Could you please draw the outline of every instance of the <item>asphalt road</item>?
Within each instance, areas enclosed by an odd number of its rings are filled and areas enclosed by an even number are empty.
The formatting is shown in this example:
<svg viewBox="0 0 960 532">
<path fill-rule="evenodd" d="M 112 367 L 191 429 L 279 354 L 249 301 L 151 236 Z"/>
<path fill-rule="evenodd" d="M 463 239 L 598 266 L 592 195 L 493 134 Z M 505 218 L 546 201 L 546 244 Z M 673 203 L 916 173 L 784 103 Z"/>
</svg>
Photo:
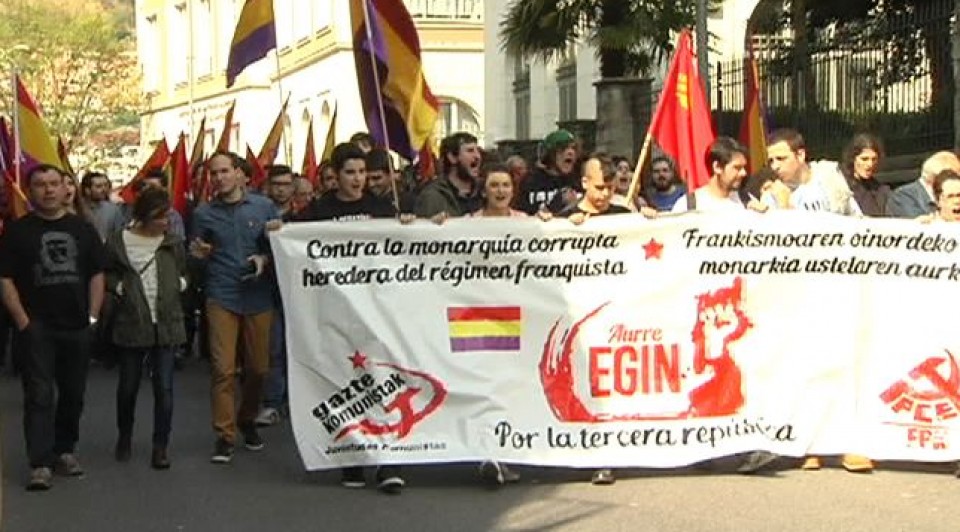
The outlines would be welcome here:
<svg viewBox="0 0 960 532">
<path fill-rule="evenodd" d="M 21 393 L 18 380 L 6 374 L 0 375 L 0 417 L 3 451 L 3 532 L 136 531 L 442 531 L 531 530 L 582 531 L 820 531 L 960 531 L 959 483 L 943 465 L 882 464 L 879 472 L 863 476 L 832 469 L 805 473 L 787 467 L 772 476 L 750 477 L 692 469 L 668 472 L 646 470 L 623 472 L 614 486 L 594 487 L 587 482 L 588 471 L 522 468 L 523 482 L 492 492 L 476 483 L 475 468 L 464 465 L 408 468 L 408 489 L 400 496 L 384 496 L 371 487 L 359 492 L 339 487 L 335 473 L 304 473 L 287 424 L 262 431 L 268 447 L 259 454 L 240 449 L 230 466 L 212 466 L 207 460 L 212 449 L 206 365 L 197 363 L 177 373 L 171 471 L 157 472 L 148 468 L 152 397 L 146 380 L 141 391 L 133 459 L 128 465 L 113 462 L 115 374 L 97 367 L 91 371 L 80 456 L 88 474 L 82 479 L 57 478 L 51 492 L 29 493 L 22 488 L 27 470 L 21 428 Z"/>
</svg>

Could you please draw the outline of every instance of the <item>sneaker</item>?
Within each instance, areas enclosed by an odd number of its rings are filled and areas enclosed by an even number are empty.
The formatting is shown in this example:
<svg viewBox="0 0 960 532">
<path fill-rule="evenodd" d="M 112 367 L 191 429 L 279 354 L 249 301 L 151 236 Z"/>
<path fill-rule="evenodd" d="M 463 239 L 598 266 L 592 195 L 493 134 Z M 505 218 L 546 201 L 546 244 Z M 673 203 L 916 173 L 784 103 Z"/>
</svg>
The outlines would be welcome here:
<svg viewBox="0 0 960 532">
<path fill-rule="evenodd" d="M 859 473 L 870 473 L 873 469 L 873 463 L 869 458 L 859 455 L 845 454 L 842 458 L 842 465 L 848 472 Z"/>
<path fill-rule="evenodd" d="M 255 423 L 240 425 L 240 432 L 242 433 L 244 440 L 244 445 L 247 450 L 254 451 L 261 451 L 264 447 L 264 443 L 259 435 Z"/>
<path fill-rule="evenodd" d="M 256 426 L 263 427 L 273 426 L 279 424 L 280 420 L 280 414 L 278 410 L 274 408 L 267 407 L 262 409 L 261 410 L 255 421 Z"/>
<path fill-rule="evenodd" d="M 590 482 L 594 485 L 610 485 L 614 484 L 616 480 L 614 475 L 610 469 L 603 469 L 595 471 Z"/>
<path fill-rule="evenodd" d="M 778 455 L 765 451 L 756 451 L 750 453 L 739 467 L 738 466 L 737 472 L 743 474 L 750 474 L 755 473 L 763 469 L 763 468 L 778 459 Z"/>
<path fill-rule="evenodd" d="M 401 493 L 402 489 L 405 485 L 405 482 L 399 474 L 399 468 L 394 466 L 386 466 L 378 469 L 377 474 L 378 484 L 377 488 L 382 492 L 388 494 L 397 494 Z"/>
<path fill-rule="evenodd" d="M 505 464 L 493 460 L 483 462 L 480 467 L 479 473 L 483 482 L 491 487 L 499 487 L 507 483 L 514 483 L 519 481 L 519 475 L 513 471 Z"/>
<path fill-rule="evenodd" d="M 215 444 L 215 449 L 211 459 L 211 463 L 218 464 L 227 464 L 231 462 L 234 451 L 234 447 L 231 443 L 219 438 Z"/>
<path fill-rule="evenodd" d="M 52 486 L 52 472 L 50 468 L 45 467 L 32 468 L 30 478 L 26 486 L 27 491 L 44 491 L 49 490 Z"/>
<path fill-rule="evenodd" d="M 131 459 L 132 451 L 130 438 L 121 436 L 116 443 L 114 454 L 115 458 L 118 462 L 127 462 Z"/>
<path fill-rule="evenodd" d="M 346 488 L 357 489 L 363 488 L 366 486 L 366 482 L 362 467 L 350 467 L 342 469 L 342 474 L 341 485 Z"/>
<path fill-rule="evenodd" d="M 56 465 L 55 470 L 58 475 L 76 477 L 82 476 L 84 473 L 83 469 L 75 455 L 70 453 L 63 453 L 58 458 Z"/>
</svg>

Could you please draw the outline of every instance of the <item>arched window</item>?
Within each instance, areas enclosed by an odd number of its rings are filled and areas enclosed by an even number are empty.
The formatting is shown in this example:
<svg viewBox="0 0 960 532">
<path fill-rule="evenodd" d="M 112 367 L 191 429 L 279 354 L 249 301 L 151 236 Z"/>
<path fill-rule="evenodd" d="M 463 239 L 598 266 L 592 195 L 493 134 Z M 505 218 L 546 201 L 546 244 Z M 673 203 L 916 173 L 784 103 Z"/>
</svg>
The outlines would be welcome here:
<svg viewBox="0 0 960 532">
<path fill-rule="evenodd" d="M 460 100 L 453 98 L 439 97 L 440 103 L 439 118 L 437 126 L 437 137 L 441 139 L 455 132 L 465 132 L 470 133 L 476 136 L 480 136 L 480 124 L 479 117 L 475 110 L 468 104 Z"/>
</svg>

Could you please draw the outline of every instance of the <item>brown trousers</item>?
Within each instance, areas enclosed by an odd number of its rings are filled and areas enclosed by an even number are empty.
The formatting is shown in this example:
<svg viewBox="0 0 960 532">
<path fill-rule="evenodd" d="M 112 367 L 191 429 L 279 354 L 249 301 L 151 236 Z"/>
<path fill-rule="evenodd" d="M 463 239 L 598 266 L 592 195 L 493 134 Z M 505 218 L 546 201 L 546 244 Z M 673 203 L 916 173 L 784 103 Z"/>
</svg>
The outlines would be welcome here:
<svg viewBox="0 0 960 532">
<path fill-rule="evenodd" d="M 234 444 L 236 440 L 237 424 L 252 424 L 258 413 L 264 386 L 265 378 L 269 368 L 269 342 L 273 311 L 250 315 L 236 314 L 209 300 L 206 305 L 212 368 L 212 408 L 213 428 L 218 438 Z M 236 368 L 238 357 L 238 338 L 243 344 L 239 351 L 243 358 L 242 396 L 239 411 L 236 412 Z"/>
</svg>

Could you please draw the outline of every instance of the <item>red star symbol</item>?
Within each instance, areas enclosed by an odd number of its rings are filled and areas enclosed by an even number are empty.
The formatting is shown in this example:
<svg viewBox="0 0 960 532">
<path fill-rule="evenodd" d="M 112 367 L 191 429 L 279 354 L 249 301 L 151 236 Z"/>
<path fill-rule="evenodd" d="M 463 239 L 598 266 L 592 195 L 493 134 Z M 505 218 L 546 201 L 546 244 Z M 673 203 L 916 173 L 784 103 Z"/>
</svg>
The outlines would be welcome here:
<svg viewBox="0 0 960 532">
<path fill-rule="evenodd" d="M 662 252 L 664 248 L 663 244 L 660 243 L 654 239 L 651 239 L 648 243 L 643 246 L 645 253 L 645 259 L 650 260 L 651 258 L 660 259 L 662 258 Z"/>
<path fill-rule="evenodd" d="M 365 366 L 367 357 L 358 351 L 351 356 L 347 357 L 351 362 L 354 369 L 360 368 L 365 370 Z"/>
</svg>

